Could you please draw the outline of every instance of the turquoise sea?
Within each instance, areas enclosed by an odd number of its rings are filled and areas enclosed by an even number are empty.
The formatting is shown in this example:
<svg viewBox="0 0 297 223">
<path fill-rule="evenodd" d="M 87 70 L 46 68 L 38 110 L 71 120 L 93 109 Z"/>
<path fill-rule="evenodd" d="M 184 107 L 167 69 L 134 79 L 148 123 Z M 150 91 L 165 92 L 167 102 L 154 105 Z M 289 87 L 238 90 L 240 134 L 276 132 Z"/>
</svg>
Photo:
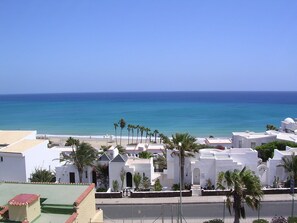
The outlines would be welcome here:
<svg viewBox="0 0 297 223">
<path fill-rule="evenodd" d="M 232 131 L 264 131 L 266 124 L 272 124 L 278 127 L 281 121 L 287 117 L 297 118 L 297 92 L 132 92 L 128 93 L 87 93 L 51 94 L 0 95 L 0 129 L 7 130 L 17 129 L 36 130 L 41 134 L 50 134 L 97 135 L 114 134 L 114 125 L 120 118 L 124 118 L 128 124 L 141 125 L 168 135 L 178 132 L 187 132 L 197 137 L 214 136 L 231 136 Z M 127 135 L 126 128 L 122 135 Z"/>
</svg>

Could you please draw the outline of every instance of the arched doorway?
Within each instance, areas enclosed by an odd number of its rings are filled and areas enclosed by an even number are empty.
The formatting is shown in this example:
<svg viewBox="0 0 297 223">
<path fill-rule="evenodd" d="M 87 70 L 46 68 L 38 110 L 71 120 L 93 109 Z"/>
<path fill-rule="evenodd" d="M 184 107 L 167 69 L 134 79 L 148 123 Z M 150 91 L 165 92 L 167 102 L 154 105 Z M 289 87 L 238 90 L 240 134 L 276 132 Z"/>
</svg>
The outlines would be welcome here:
<svg viewBox="0 0 297 223">
<path fill-rule="evenodd" d="M 195 168 L 193 172 L 193 184 L 196 185 L 200 185 L 200 169 L 199 168 Z"/>
<path fill-rule="evenodd" d="M 129 172 L 127 172 L 126 175 L 126 187 L 128 187 L 132 188 L 132 174 Z"/>
</svg>

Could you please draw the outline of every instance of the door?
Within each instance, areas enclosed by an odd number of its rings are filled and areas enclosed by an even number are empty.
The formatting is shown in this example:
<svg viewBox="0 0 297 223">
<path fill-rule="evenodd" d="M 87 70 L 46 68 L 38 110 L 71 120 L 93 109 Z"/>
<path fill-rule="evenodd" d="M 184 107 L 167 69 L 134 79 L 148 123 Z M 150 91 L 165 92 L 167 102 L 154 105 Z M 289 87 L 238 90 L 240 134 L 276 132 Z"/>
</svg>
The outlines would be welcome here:
<svg viewBox="0 0 297 223">
<path fill-rule="evenodd" d="M 74 172 L 70 172 L 69 175 L 69 182 L 71 183 L 75 183 L 75 173 Z"/>
<path fill-rule="evenodd" d="M 129 172 L 127 172 L 126 175 L 126 186 L 132 188 L 132 174 Z"/>
<path fill-rule="evenodd" d="M 199 168 L 195 168 L 193 172 L 193 184 L 196 185 L 200 185 L 200 169 Z"/>
</svg>

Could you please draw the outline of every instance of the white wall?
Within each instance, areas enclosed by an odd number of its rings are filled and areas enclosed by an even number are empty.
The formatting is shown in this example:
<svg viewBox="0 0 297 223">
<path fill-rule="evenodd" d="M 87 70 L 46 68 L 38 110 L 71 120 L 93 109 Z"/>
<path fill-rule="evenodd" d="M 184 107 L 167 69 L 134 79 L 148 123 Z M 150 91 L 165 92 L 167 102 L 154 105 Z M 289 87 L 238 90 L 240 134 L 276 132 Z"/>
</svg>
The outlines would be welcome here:
<svg viewBox="0 0 297 223">
<path fill-rule="evenodd" d="M 232 138 L 232 147 L 236 148 L 251 148 L 252 146 L 252 142 L 255 142 L 255 146 L 259 146 L 263 144 L 270 143 L 268 142 L 276 141 L 276 136 L 274 135 L 264 135 L 263 133 L 262 137 L 253 137 L 253 136 L 252 132 L 251 135 L 247 137 L 248 136 L 242 135 L 233 135 Z M 242 146 L 240 147 L 240 141 L 242 141 Z"/>
<path fill-rule="evenodd" d="M 23 154 L 11 153 L 1 153 L 0 151 L 0 157 L 4 157 L 2 162 L 0 162 L 0 181 L 8 181 L 21 182 L 25 182 L 27 181 L 25 163 L 25 157 L 21 155 Z"/>
<path fill-rule="evenodd" d="M 70 164 L 65 165 L 58 166 L 55 168 L 56 176 L 56 181 L 59 183 L 70 183 L 70 172 L 74 172 L 75 174 L 75 183 L 80 183 L 79 180 L 79 175 L 77 169 L 74 165 Z M 92 174 L 93 169 L 90 167 L 86 167 L 83 172 L 82 179 L 82 183 L 93 183 Z M 87 175 L 86 173 L 87 170 Z"/>
<path fill-rule="evenodd" d="M 36 168 L 40 168 L 48 170 L 54 171 L 56 166 L 60 165 L 59 159 L 60 157 L 60 152 L 56 150 L 52 150 L 47 147 L 48 142 L 47 140 L 43 142 L 30 149 L 25 152 L 24 151 L 26 170 L 26 175 L 27 181 L 31 176 L 31 174 L 36 171 L 35 170 Z"/>
</svg>

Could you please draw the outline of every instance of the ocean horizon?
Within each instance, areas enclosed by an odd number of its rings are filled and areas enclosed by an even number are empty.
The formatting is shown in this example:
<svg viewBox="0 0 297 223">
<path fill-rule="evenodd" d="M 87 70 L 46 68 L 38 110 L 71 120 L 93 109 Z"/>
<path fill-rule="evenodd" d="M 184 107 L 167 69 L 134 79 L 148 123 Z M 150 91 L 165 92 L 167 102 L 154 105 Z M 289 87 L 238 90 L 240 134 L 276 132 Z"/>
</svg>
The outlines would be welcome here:
<svg viewBox="0 0 297 223">
<path fill-rule="evenodd" d="M 288 117 L 297 118 L 297 92 L 293 91 L 197 91 L 184 91 L 182 92 L 134 92 L 68 93 L 19 94 L 12 94 L 0 95 L 0 130 L 37 130 L 39 134 L 86 135 L 99 135 L 114 134 L 114 123 L 124 118 L 127 124 L 139 125 L 149 127 L 153 132 L 156 128 L 159 132 L 169 136 L 177 132 L 187 132 L 196 137 L 207 137 L 211 135 L 217 137 L 229 137 L 235 131 L 249 131 L 262 132 L 266 130 L 266 125 L 271 124 L 279 127 L 282 120 Z M 123 131 L 123 135 L 127 135 L 127 126 Z"/>
</svg>

